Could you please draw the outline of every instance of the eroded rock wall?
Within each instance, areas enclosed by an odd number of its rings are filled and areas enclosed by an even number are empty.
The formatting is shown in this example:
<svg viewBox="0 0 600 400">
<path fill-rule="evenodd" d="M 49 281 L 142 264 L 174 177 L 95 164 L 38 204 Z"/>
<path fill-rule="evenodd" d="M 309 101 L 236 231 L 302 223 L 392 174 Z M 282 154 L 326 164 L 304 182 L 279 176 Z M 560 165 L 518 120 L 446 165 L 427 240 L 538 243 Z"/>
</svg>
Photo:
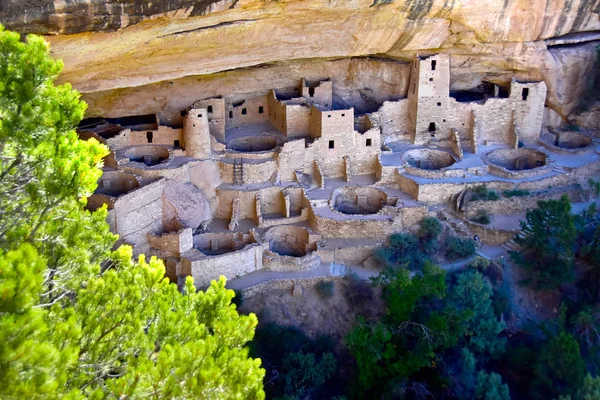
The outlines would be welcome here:
<svg viewBox="0 0 600 400">
<path fill-rule="evenodd" d="M 527 80 L 544 80 L 548 87 L 548 106 L 565 119 L 575 107 L 587 73 L 594 65 L 600 29 L 600 0 L 333 0 L 222 0 L 159 0 L 148 2 L 137 0 L 7 0 L 0 4 L 0 22 L 21 32 L 47 34 L 55 55 L 65 61 L 65 70 L 60 80 L 71 82 L 91 102 L 90 115 L 124 115 L 160 111 L 168 115 L 180 104 L 186 106 L 197 97 L 229 91 L 238 93 L 284 86 L 303 75 L 333 78 L 338 102 L 369 110 L 379 101 L 397 99 L 406 90 L 403 68 L 389 68 L 391 59 L 409 61 L 415 53 L 445 52 L 451 55 L 451 90 L 462 90 L 477 86 L 484 80 L 506 85 L 512 76 Z M 366 67 L 355 57 L 376 56 Z M 381 89 L 400 82 L 400 90 Z M 274 83 L 267 83 L 270 76 Z"/>
</svg>

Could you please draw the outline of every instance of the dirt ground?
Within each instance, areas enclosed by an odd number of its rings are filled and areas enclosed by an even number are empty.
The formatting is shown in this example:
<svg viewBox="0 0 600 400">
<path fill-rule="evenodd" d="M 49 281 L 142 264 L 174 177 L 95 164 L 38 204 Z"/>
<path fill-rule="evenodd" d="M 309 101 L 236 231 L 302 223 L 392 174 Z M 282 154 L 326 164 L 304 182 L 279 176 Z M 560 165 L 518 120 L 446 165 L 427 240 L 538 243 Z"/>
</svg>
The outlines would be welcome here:
<svg viewBox="0 0 600 400">
<path fill-rule="evenodd" d="M 309 337 L 314 338 L 323 335 L 330 336 L 335 343 L 340 343 L 352 326 L 357 316 L 362 314 L 366 319 L 375 318 L 382 314 L 384 310 L 384 304 L 377 291 L 373 290 L 372 299 L 357 303 L 352 291 L 354 287 L 346 280 L 335 279 L 333 297 L 324 300 L 314 288 L 304 288 L 302 296 L 293 296 L 291 288 L 287 290 L 274 290 L 244 299 L 240 311 L 244 313 L 254 312 L 259 320 L 259 324 L 265 324 L 271 322 L 287 326 L 294 326 L 305 332 Z"/>
</svg>

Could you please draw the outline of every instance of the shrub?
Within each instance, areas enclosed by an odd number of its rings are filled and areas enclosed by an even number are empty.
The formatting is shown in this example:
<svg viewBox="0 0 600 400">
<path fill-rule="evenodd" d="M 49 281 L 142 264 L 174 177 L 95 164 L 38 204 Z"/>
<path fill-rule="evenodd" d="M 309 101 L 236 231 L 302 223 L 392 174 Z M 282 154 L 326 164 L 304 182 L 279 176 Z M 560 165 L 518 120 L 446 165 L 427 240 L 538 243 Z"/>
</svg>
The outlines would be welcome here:
<svg viewBox="0 0 600 400">
<path fill-rule="evenodd" d="M 333 281 L 320 281 L 315 287 L 315 288 L 319 296 L 323 299 L 329 299 L 334 296 L 334 291 L 335 287 Z"/>
<path fill-rule="evenodd" d="M 526 190 L 516 189 L 512 189 L 514 190 L 505 190 L 503 193 L 504 197 L 510 198 L 513 197 L 521 197 L 526 196 L 530 194 L 530 192 Z"/>
<path fill-rule="evenodd" d="M 426 217 L 421 220 L 419 232 L 418 234 L 420 238 L 428 241 L 437 239 L 441 233 L 443 228 L 439 220 L 433 217 Z"/>
<path fill-rule="evenodd" d="M 419 269 L 427 258 L 425 254 L 421 250 L 421 245 L 418 238 L 415 235 L 407 233 L 396 233 L 389 236 L 387 245 L 379 249 L 375 252 L 375 256 L 387 267 L 400 268 Z"/>
<path fill-rule="evenodd" d="M 490 222 L 490 218 L 488 213 L 484 210 L 478 210 L 478 211 L 475 216 L 471 218 L 471 221 L 476 222 L 482 224 L 489 224 Z"/>
<path fill-rule="evenodd" d="M 476 269 L 481 272 L 484 272 L 490 265 L 491 264 L 489 259 L 488 259 L 484 257 L 478 256 L 468 265 L 471 267 Z"/>
<path fill-rule="evenodd" d="M 486 185 L 480 185 L 473 188 L 471 198 L 472 201 L 479 200 L 483 200 L 494 201 L 499 199 L 499 195 L 494 191 L 489 190 Z"/>
<path fill-rule="evenodd" d="M 370 283 L 359 278 L 357 274 L 351 271 L 346 273 L 344 277 L 347 283 L 347 286 L 345 292 L 346 299 L 352 304 L 362 304 L 367 301 L 372 300 L 374 296 L 373 289 Z"/>
<path fill-rule="evenodd" d="M 472 239 L 461 238 L 454 236 L 450 236 L 447 241 L 446 256 L 449 260 L 454 260 L 468 257 L 474 254 L 476 250 L 475 244 Z"/>
</svg>

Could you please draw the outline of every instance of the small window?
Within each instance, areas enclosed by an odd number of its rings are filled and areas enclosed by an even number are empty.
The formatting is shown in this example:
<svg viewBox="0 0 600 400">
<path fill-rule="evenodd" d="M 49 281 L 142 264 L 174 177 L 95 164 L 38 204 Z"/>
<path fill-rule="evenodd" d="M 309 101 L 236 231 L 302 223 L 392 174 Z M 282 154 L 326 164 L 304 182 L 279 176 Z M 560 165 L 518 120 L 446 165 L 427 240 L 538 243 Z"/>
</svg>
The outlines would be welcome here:
<svg viewBox="0 0 600 400">
<path fill-rule="evenodd" d="M 433 82 L 433 78 L 429 78 L 429 81 L 432 82 Z"/>
<path fill-rule="evenodd" d="M 229 111 L 229 118 L 232 119 L 233 119 L 233 111 Z"/>
<path fill-rule="evenodd" d="M 334 147 L 334 140 L 330 140 L 329 143 L 329 149 L 333 149 Z"/>
<path fill-rule="evenodd" d="M 434 71 L 436 70 L 436 66 L 437 62 L 436 60 L 432 60 L 431 63 L 431 70 Z"/>
<path fill-rule="evenodd" d="M 213 108 L 212 105 L 208 105 L 207 107 L 207 111 L 208 113 L 212 113 L 213 112 Z"/>
<path fill-rule="evenodd" d="M 343 117 L 345 117 L 345 114 L 343 113 L 340 115 Z"/>
<path fill-rule="evenodd" d="M 186 113 L 186 111 L 184 110 L 182 111 L 180 111 L 180 115 L 181 117 L 185 117 Z"/>
<path fill-rule="evenodd" d="M 198 118 L 202 118 L 202 114 L 198 114 Z"/>
<path fill-rule="evenodd" d="M 435 132 L 436 130 L 436 126 L 434 122 L 430 122 L 429 127 L 429 132 Z"/>
<path fill-rule="evenodd" d="M 153 139 L 153 132 L 148 132 L 146 133 L 147 141 L 148 143 L 152 143 Z"/>
<path fill-rule="evenodd" d="M 315 88 L 311 87 L 309 89 L 309 97 L 314 97 L 315 92 Z"/>
<path fill-rule="evenodd" d="M 525 101 L 527 100 L 529 92 L 529 88 L 523 88 L 522 91 L 522 100 Z"/>
<path fill-rule="evenodd" d="M 327 117 L 330 118 L 331 118 L 331 114 L 328 114 Z"/>
<path fill-rule="evenodd" d="M 180 148 L 180 140 L 174 140 L 174 148 Z"/>
<path fill-rule="evenodd" d="M 437 106 L 440 107 L 441 107 L 441 102 L 437 102 Z"/>
<path fill-rule="evenodd" d="M 259 114 L 263 114 L 264 113 L 264 109 L 263 106 L 259 106 L 258 109 Z"/>
<path fill-rule="evenodd" d="M 372 145 L 372 139 L 368 138 L 367 140 L 366 138 L 366 145 L 367 147 L 371 147 Z"/>
<path fill-rule="evenodd" d="M 242 115 L 246 115 L 247 113 L 247 109 L 245 108 L 243 108 L 241 112 Z"/>
</svg>

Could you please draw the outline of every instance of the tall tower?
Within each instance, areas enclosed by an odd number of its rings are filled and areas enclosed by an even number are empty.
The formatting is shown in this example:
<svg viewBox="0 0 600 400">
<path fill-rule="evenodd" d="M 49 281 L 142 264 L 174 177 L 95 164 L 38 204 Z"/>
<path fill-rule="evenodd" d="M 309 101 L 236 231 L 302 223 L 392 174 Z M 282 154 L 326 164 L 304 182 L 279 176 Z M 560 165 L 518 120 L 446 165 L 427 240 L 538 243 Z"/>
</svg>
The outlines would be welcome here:
<svg viewBox="0 0 600 400">
<path fill-rule="evenodd" d="M 187 113 L 184 119 L 183 132 L 186 154 L 191 157 L 200 158 L 208 157 L 211 153 L 210 127 L 208 121 L 208 114 L 207 109 L 201 108 L 192 108 Z"/>
<path fill-rule="evenodd" d="M 416 56 L 412 62 L 411 77 L 408 96 L 409 102 L 409 131 L 411 135 L 411 141 L 416 144 L 423 144 L 428 142 L 432 139 L 444 140 L 450 136 L 450 124 L 447 122 L 450 78 L 449 61 L 449 56 L 445 54 L 438 54 L 433 56 L 423 57 Z"/>
</svg>

